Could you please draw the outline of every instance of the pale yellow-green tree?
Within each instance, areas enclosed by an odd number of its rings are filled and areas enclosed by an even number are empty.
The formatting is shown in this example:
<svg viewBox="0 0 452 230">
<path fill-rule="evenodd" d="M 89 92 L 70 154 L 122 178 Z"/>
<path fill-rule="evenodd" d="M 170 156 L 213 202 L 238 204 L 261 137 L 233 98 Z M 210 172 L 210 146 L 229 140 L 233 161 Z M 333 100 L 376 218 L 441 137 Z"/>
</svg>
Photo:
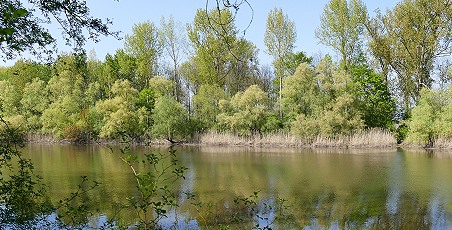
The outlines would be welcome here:
<svg viewBox="0 0 452 230">
<path fill-rule="evenodd" d="M 349 134 L 364 128 L 364 123 L 361 117 L 356 92 L 356 84 L 352 81 L 352 77 L 344 71 L 336 68 L 328 56 L 318 63 L 316 70 L 306 64 L 301 64 L 296 70 L 294 75 L 290 76 L 283 81 L 284 85 L 283 94 L 284 109 L 287 114 L 286 121 L 286 126 L 289 126 L 291 132 L 308 139 L 312 139 L 318 135 L 333 137 L 339 135 Z"/>
<path fill-rule="evenodd" d="M 451 110 L 452 112 L 452 86 L 447 89 L 430 90 L 425 88 L 421 90 L 418 105 L 412 109 L 412 115 L 408 123 L 409 132 L 405 142 L 418 144 L 432 146 L 438 137 L 448 138 L 452 138 L 452 131 L 451 127 L 452 121 Z"/>
<path fill-rule="evenodd" d="M 361 54 L 362 50 L 361 46 L 365 28 L 364 26 L 367 16 L 367 10 L 361 0 L 330 0 L 325 6 L 323 13 L 320 20 L 320 27 L 317 28 L 315 32 L 316 36 L 322 44 L 332 47 L 335 51 L 339 53 L 341 57 L 341 64 L 344 70 L 348 73 L 350 66 L 354 64 Z"/>
<path fill-rule="evenodd" d="M 176 83 L 173 81 L 161 76 L 156 76 L 149 80 L 149 88 L 152 89 L 155 94 L 155 96 L 156 98 L 162 96 L 168 96 L 172 95 L 176 86 Z"/>
<path fill-rule="evenodd" d="M 1 81 L 0 82 L 0 114 L 4 116 L 8 116 L 10 115 L 17 114 L 17 104 L 15 96 L 15 90 L 13 86 L 9 81 L 3 80 Z"/>
<path fill-rule="evenodd" d="M 253 82 L 256 78 L 255 74 L 257 69 L 257 47 L 251 42 L 238 36 L 238 31 L 235 26 L 235 19 L 233 14 L 230 10 L 226 9 L 221 10 L 213 9 L 207 12 L 205 9 L 198 9 L 193 23 L 188 26 L 188 36 L 194 53 L 187 67 L 192 64 L 197 74 L 187 74 L 187 80 L 197 88 L 203 84 L 216 85 L 223 87 L 226 91 L 232 95 L 239 91 L 244 89 L 255 82 Z"/>
<path fill-rule="evenodd" d="M 321 92 L 318 83 L 318 76 L 314 68 L 305 63 L 301 63 L 298 67 L 293 75 L 287 77 L 283 82 L 284 87 L 282 91 L 283 98 L 282 101 L 283 109 L 286 119 L 290 121 L 294 120 L 300 114 L 307 116 L 318 114 L 320 110 L 322 110 L 325 103 L 325 98 L 324 93 Z"/>
<path fill-rule="evenodd" d="M 146 132 L 147 119 L 150 114 L 143 106 L 139 108 L 135 106 L 138 95 L 138 91 L 132 87 L 130 82 L 127 80 L 117 80 L 112 87 L 113 98 L 97 102 L 95 108 L 96 112 L 100 114 L 102 115 L 103 119 L 102 125 L 98 131 L 100 137 L 111 138 L 117 138 L 125 134 L 132 138 L 138 138 Z M 96 116 L 95 112 L 91 115 Z"/>
<path fill-rule="evenodd" d="M 232 97 L 228 105 L 226 101 L 221 102 L 224 112 L 218 115 L 217 118 L 219 125 L 229 131 L 235 132 L 240 135 L 249 135 L 259 133 L 261 133 L 263 127 L 266 121 L 266 116 L 269 112 L 268 102 L 268 98 L 265 92 L 260 89 L 257 85 L 252 85 L 243 92 L 239 92 Z"/>
<path fill-rule="evenodd" d="M 264 37 L 264 41 L 266 48 L 266 52 L 273 57 L 273 65 L 275 69 L 275 74 L 278 79 L 279 77 L 279 90 L 280 112 L 280 116 L 282 116 L 281 99 L 282 101 L 282 92 L 283 84 L 282 86 L 283 78 L 287 75 L 286 64 L 287 60 L 285 60 L 294 49 L 297 35 L 296 32 L 295 23 L 289 19 L 288 15 L 283 13 L 282 9 L 275 8 L 269 12 L 267 19 L 266 29 Z"/>
</svg>

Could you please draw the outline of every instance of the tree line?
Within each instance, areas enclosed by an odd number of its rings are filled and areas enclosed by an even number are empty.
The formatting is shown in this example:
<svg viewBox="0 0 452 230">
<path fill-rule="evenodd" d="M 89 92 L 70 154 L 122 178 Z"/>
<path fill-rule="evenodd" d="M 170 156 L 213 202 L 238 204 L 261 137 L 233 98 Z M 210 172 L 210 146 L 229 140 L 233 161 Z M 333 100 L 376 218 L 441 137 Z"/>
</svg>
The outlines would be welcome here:
<svg viewBox="0 0 452 230">
<path fill-rule="evenodd" d="M 124 48 L 106 56 L 102 62 L 94 54 L 62 54 L 50 64 L 19 60 L 13 66 L 0 68 L 0 95 L 1 115 L 5 120 L 28 133 L 45 134 L 78 141 L 102 138 L 118 138 L 125 134 L 138 140 L 162 138 L 172 141 L 191 140 L 196 134 L 212 131 L 228 132 L 243 136 L 280 132 L 291 133 L 310 140 L 319 135 L 327 137 L 350 134 L 365 129 L 378 127 L 398 132 L 400 142 L 407 134 L 410 140 L 431 144 L 438 137 L 451 138 L 452 134 L 446 130 L 452 123 L 449 110 L 451 97 L 447 90 L 451 88 L 450 37 L 452 22 L 451 1 L 404 0 L 385 12 L 370 16 L 364 4 L 358 0 L 331 0 L 325 6 L 316 36 L 322 44 L 329 46 L 338 54 L 339 60 L 335 60 L 329 55 L 314 58 L 295 50 L 296 35 L 295 24 L 282 10 L 276 8 L 269 12 L 264 39 L 267 53 L 273 57 L 272 66 L 260 65 L 258 55 L 259 51 L 252 42 L 240 36 L 234 22 L 234 14 L 228 9 L 198 9 L 192 22 L 184 28 L 172 18 L 163 18 L 158 25 L 150 21 L 135 24 L 132 34 L 125 36 Z M 434 109 L 435 104 L 442 109 Z M 427 108 L 432 113 L 424 113 Z"/>
</svg>

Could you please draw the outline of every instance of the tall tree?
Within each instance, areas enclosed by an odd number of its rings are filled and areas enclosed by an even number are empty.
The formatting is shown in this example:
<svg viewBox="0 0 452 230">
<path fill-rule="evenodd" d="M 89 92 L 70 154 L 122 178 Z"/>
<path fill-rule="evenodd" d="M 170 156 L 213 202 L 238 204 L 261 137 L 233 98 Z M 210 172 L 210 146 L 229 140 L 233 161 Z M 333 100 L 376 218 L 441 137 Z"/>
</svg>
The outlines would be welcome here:
<svg viewBox="0 0 452 230">
<path fill-rule="evenodd" d="M 360 0 L 330 0 L 328 4 L 325 6 L 324 11 L 321 17 L 321 23 L 319 28 L 315 32 L 316 36 L 322 44 L 330 46 L 341 55 L 341 64 L 344 70 L 348 72 L 351 65 L 353 65 L 359 57 L 362 51 L 362 40 L 364 33 L 364 25 L 367 15 L 367 9 Z"/>
<path fill-rule="evenodd" d="M 367 21 L 366 25 L 370 39 L 369 46 L 372 53 L 386 72 L 393 71 L 397 77 L 397 85 L 405 104 L 405 109 L 409 108 L 418 101 L 420 94 L 421 88 L 431 88 L 433 81 L 432 72 L 434 68 L 434 64 L 440 57 L 452 55 L 452 1 L 446 0 L 403 0 L 391 10 L 388 10 L 383 16 L 380 12 L 373 18 Z"/>
<path fill-rule="evenodd" d="M 203 9 L 199 9 L 196 14 L 193 24 L 188 26 L 188 33 L 191 44 L 194 49 L 194 54 L 192 61 L 196 68 L 197 75 L 189 75 L 195 78 L 187 79 L 198 86 L 205 84 L 217 85 L 226 89 L 229 93 L 234 94 L 243 88 L 239 87 L 244 83 L 251 85 L 250 81 L 254 78 L 253 73 L 256 68 L 257 58 L 257 50 L 255 45 L 248 41 L 237 36 L 238 31 L 235 27 L 233 14 L 227 9 L 220 10 L 214 9 L 207 12 Z"/>
<path fill-rule="evenodd" d="M 181 78 L 180 80 L 179 70 L 181 62 L 183 58 L 183 52 L 186 47 L 186 42 L 184 31 L 180 25 L 182 25 L 178 22 L 175 22 L 172 16 L 167 20 L 162 16 L 160 27 L 159 34 L 164 53 L 170 60 L 172 66 L 170 72 L 170 80 L 174 81 L 176 85 L 174 88 L 174 94 L 177 101 L 181 102 L 183 96 Z"/>
<path fill-rule="evenodd" d="M 279 79 L 279 100 L 281 104 L 282 98 L 282 78 L 288 75 L 287 70 L 285 67 L 286 60 L 292 52 L 295 46 L 296 34 L 295 23 L 289 19 L 288 15 L 283 13 L 282 9 L 275 8 L 269 12 L 267 19 L 266 31 L 265 33 L 264 42 L 267 48 L 266 52 L 274 57 L 273 66 L 274 66 L 276 75 Z M 280 112 L 280 117 L 283 114 Z M 281 105 L 280 105 L 280 110 L 281 112 Z"/>
<path fill-rule="evenodd" d="M 234 23 L 227 23 L 233 20 L 231 12 L 227 10 L 217 11 L 213 10 L 207 13 L 204 9 L 198 9 L 195 16 L 193 24 L 188 26 L 188 34 L 191 44 L 194 49 L 195 55 L 192 57 L 198 73 L 192 81 L 197 83 L 197 85 L 208 84 L 216 84 L 224 87 L 225 79 L 228 73 L 226 66 L 230 58 L 230 53 L 228 49 L 235 40 L 236 31 Z M 212 23 L 213 20 L 219 23 Z"/>
<path fill-rule="evenodd" d="M 125 51 L 136 59 L 137 61 L 136 71 L 138 76 L 138 84 L 142 87 L 138 90 L 149 87 L 149 79 L 156 75 L 157 75 L 158 63 L 158 58 L 162 51 L 162 47 L 158 38 L 158 30 L 153 22 L 147 21 L 147 22 L 135 24 L 132 29 L 133 30 L 132 35 L 125 35 Z"/>
</svg>

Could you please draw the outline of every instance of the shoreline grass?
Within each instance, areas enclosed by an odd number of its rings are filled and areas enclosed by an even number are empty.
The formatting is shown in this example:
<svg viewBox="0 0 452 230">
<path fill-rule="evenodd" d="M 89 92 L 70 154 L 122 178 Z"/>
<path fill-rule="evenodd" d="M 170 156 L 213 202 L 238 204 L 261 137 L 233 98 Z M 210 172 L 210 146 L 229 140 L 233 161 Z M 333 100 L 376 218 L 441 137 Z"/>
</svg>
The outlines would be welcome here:
<svg viewBox="0 0 452 230">
<path fill-rule="evenodd" d="M 291 134 L 281 132 L 269 134 L 246 136 L 241 136 L 230 133 L 210 132 L 196 135 L 195 137 L 188 141 L 179 142 L 180 145 L 218 146 L 245 147 L 299 148 L 348 148 L 352 149 L 405 147 L 410 148 L 445 149 L 452 149 L 452 138 L 437 138 L 432 146 L 428 146 L 418 143 L 406 143 L 398 144 L 394 134 L 386 130 L 375 128 L 358 132 L 354 134 L 334 137 L 328 137 L 318 136 L 312 139 L 304 138 Z M 48 134 L 27 134 L 25 138 L 28 143 L 40 143 L 53 144 L 57 143 L 64 144 L 123 144 L 121 140 L 107 139 L 86 140 L 82 142 L 78 142 L 66 139 L 58 139 Z M 131 144 L 135 145 L 172 145 L 172 143 L 162 139 L 154 139 L 152 140 L 142 140 Z"/>
<path fill-rule="evenodd" d="M 370 129 L 350 135 L 346 135 L 335 137 L 328 137 L 318 136 L 312 140 L 285 133 L 278 133 L 259 135 L 244 137 L 228 133 L 211 132 L 199 136 L 197 144 L 204 145 L 245 146 L 294 147 L 334 148 L 365 148 L 388 147 L 393 147 L 397 146 L 397 142 L 395 136 L 389 131 L 381 129 Z"/>
</svg>

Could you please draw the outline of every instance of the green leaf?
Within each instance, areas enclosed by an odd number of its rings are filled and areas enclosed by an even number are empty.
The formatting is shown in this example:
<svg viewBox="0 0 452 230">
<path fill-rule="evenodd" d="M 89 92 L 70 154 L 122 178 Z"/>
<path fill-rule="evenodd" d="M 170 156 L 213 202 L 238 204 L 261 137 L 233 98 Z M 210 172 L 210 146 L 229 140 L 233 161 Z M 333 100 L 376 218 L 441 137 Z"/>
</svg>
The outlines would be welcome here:
<svg viewBox="0 0 452 230">
<path fill-rule="evenodd" d="M 1 33 L 7 35 L 12 35 L 15 31 L 15 29 L 9 28 L 5 28 L 1 30 Z"/>
<path fill-rule="evenodd" d="M 23 17 L 29 12 L 25 9 L 22 8 L 17 10 L 13 13 L 12 17 L 14 18 Z"/>
</svg>

